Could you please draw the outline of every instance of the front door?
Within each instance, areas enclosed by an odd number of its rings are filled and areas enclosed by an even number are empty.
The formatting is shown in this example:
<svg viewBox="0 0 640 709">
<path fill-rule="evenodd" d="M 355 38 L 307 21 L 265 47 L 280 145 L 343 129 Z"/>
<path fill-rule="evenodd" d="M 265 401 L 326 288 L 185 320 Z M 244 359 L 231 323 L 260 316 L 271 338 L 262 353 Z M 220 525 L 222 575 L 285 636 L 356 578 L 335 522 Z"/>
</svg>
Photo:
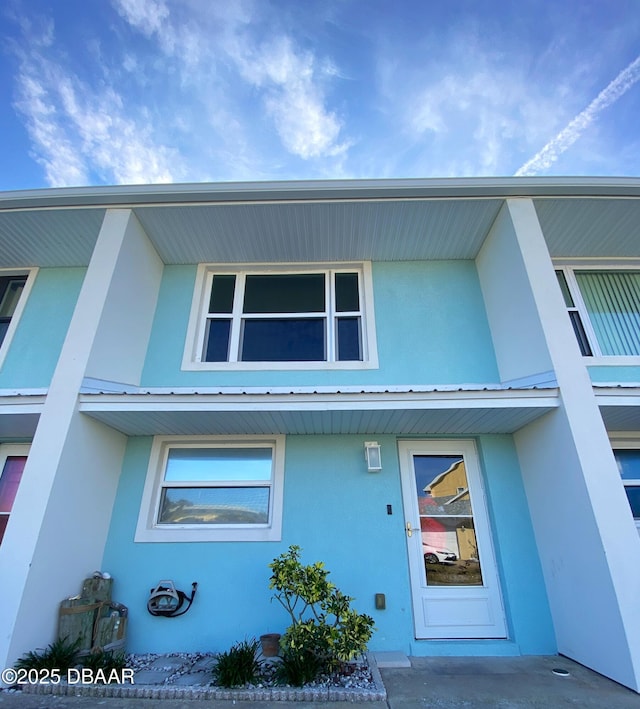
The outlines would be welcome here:
<svg viewBox="0 0 640 709">
<path fill-rule="evenodd" d="M 403 496 L 416 638 L 506 638 L 506 628 L 477 454 L 473 440 L 434 440 L 430 441 L 403 441 L 399 443 Z"/>
</svg>

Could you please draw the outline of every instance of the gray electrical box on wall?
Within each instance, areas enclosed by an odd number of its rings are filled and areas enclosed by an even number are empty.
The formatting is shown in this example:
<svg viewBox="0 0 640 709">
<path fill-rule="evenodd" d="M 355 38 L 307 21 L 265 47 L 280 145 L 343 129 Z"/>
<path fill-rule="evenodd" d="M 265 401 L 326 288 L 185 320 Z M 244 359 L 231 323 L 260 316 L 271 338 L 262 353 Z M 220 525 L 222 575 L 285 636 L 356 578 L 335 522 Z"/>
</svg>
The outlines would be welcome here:
<svg viewBox="0 0 640 709">
<path fill-rule="evenodd" d="M 386 599 L 385 594 L 381 593 L 377 593 L 376 595 L 375 593 L 375 608 L 379 610 L 382 610 L 386 609 Z"/>
</svg>

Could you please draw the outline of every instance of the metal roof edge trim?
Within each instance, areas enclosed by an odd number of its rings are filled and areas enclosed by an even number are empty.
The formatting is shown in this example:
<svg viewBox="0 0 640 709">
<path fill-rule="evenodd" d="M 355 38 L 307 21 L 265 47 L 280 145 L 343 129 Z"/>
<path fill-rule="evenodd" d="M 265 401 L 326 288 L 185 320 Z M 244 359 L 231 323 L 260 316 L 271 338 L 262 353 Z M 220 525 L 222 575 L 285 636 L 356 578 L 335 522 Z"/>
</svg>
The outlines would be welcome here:
<svg viewBox="0 0 640 709">
<path fill-rule="evenodd" d="M 48 388 L 27 388 L 23 389 L 17 388 L 12 389 L 0 389 L 0 398 L 15 397 L 21 397 L 25 398 L 30 397 L 45 397 L 48 392 Z"/>
<path fill-rule="evenodd" d="M 552 392 L 557 392 L 559 387 L 551 385 L 536 385 L 516 387 L 497 384 L 462 384 L 460 385 L 422 386 L 350 386 L 332 387 L 328 386 L 290 387 L 132 387 L 98 389 L 92 386 L 80 388 L 80 394 L 88 396 L 194 396 L 268 396 L 297 395 L 302 396 L 315 395 L 319 396 L 342 395 L 374 395 L 378 394 L 393 395 L 416 395 L 434 393 L 514 393 L 526 392 L 530 396 L 545 396 Z"/>
<path fill-rule="evenodd" d="M 640 389 L 640 382 L 592 382 L 593 389 Z"/>
<path fill-rule="evenodd" d="M 141 206 L 169 204 L 196 204 L 226 202 L 279 201 L 367 199 L 371 200 L 402 199 L 542 197 L 640 197 L 640 178 L 624 177 L 501 177 L 497 178 L 434 178 L 284 181 L 169 184 L 55 188 L 0 192 L 0 210 L 48 208 Z"/>
</svg>

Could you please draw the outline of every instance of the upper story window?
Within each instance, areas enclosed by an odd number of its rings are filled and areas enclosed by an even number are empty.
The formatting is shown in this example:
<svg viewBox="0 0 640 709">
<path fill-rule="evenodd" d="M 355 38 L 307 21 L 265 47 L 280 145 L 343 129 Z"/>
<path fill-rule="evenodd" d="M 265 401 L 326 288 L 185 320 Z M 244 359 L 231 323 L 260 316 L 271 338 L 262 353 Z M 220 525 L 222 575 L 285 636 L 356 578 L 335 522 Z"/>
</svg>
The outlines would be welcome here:
<svg viewBox="0 0 640 709">
<path fill-rule="evenodd" d="M 556 272 L 574 330 L 583 355 L 591 357 L 640 357 L 640 270 L 626 269 L 597 269 L 564 267 Z"/>
<path fill-rule="evenodd" d="M 347 264 L 328 267 L 264 267 L 200 266 L 190 324 L 190 334 L 184 367 L 201 369 L 314 368 L 318 367 L 355 368 L 376 366 L 370 267 L 363 264 Z"/>
<path fill-rule="evenodd" d="M 27 281 L 27 274 L 9 275 L 4 275 L 0 271 L 0 346 L 2 346 L 15 314 Z"/>
<path fill-rule="evenodd" d="M 33 285 L 37 269 L 32 269 L 25 271 L 2 269 L 0 273 L 0 366 L 8 351 L 10 343 L 25 305 L 29 291 Z"/>
<path fill-rule="evenodd" d="M 27 275 L 9 276 L 0 276 L 0 346 L 1 346 L 15 312 L 27 279 Z"/>
</svg>

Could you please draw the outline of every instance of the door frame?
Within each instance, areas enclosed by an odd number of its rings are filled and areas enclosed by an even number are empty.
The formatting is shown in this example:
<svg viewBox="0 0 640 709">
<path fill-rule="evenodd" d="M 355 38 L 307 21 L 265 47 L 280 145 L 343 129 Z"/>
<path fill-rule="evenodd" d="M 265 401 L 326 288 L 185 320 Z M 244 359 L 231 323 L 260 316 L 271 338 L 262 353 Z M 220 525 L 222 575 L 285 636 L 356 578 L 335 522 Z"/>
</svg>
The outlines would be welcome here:
<svg viewBox="0 0 640 709">
<path fill-rule="evenodd" d="M 498 570 L 492 538 L 492 532 L 477 447 L 473 439 L 426 439 L 398 439 L 398 446 L 405 525 L 404 531 L 407 548 L 415 635 L 416 639 L 484 639 L 507 638 L 508 634 Z M 474 525 L 483 581 L 482 586 L 428 586 L 426 580 L 413 458 L 416 455 L 461 455 L 465 462 L 465 469 L 471 499 Z"/>
</svg>

